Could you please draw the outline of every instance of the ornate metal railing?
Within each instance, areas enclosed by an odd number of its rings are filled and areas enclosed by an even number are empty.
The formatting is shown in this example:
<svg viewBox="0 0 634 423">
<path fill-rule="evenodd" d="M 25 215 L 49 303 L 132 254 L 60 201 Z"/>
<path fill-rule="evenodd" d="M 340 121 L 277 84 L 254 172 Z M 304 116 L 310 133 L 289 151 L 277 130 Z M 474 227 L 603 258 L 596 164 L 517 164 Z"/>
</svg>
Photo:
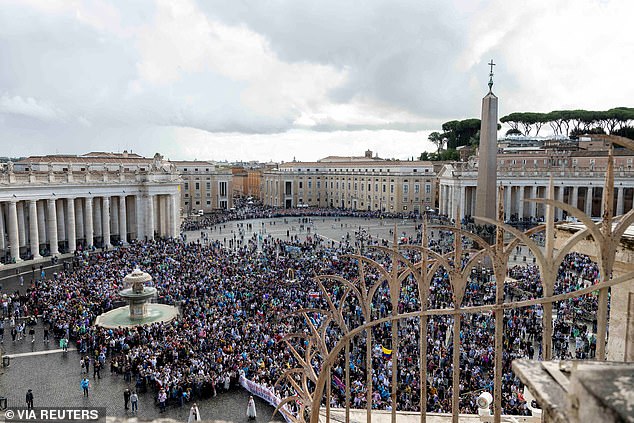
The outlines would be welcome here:
<svg viewBox="0 0 634 423">
<path fill-rule="evenodd" d="M 494 422 L 500 422 L 502 413 L 503 345 L 504 330 L 503 317 L 505 310 L 539 305 L 543 306 L 543 359 L 552 359 L 553 341 L 553 303 L 598 291 L 596 359 L 605 360 L 609 287 L 634 279 L 634 271 L 617 277 L 613 273 L 616 250 L 626 229 L 634 223 L 634 209 L 621 216 L 614 216 L 614 161 L 611 147 L 603 193 L 604 212 L 602 221 L 597 223 L 573 206 L 554 200 L 552 178 L 546 199 L 526 199 L 544 204 L 546 211 L 546 223 L 523 232 L 503 223 L 503 187 L 499 187 L 497 220 L 483 218 L 479 220 L 495 227 L 495 239 L 490 243 L 459 226 L 423 226 L 422 245 L 398 245 L 395 233 L 392 247 L 368 247 L 389 257 L 391 261 L 387 266 L 365 255 L 355 254 L 347 256 L 357 263 L 358 277 L 351 281 L 340 275 L 319 275 L 314 278 L 327 305 L 326 309 L 308 308 L 296 312 L 306 321 L 307 331 L 288 335 L 285 340 L 298 366 L 285 372 L 277 383 L 292 387 L 295 394 L 284 399 L 276 410 L 285 414 L 289 420 L 318 422 L 323 403 L 326 421 L 330 421 L 331 376 L 334 366 L 343 350 L 345 359 L 345 381 L 340 381 L 345 387 L 345 418 L 350 421 L 351 394 L 350 371 L 350 348 L 353 338 L 365 336 L 365 369 L 372 369 L 373 329 L 390 321 L 392 354 L 391 367 L 391 420 L 396 423 L 399 355 L 398 322 L 407 319 L 418 319 L 420 422 L 425 423 L 427 404 L 427 340 L 428 318 L 439 315 L 453 316 L 452 416 L 455 423 L 459 420 L 460 379 L 460 339 L 461 319 L 456 317 L 466 314 L 492 312 L 495 323 L 494 345 L 495 343 L 493 399 Z M 588 239 L 595 244 L 599 278 L 596 284 L 575 291 L 553 295 L 560 264 L 579 242 Z M 526 245 L 534 256 L 539 267 L 544 297 L 521 301 L 505 302 L 505 282 L 510 257 L 518 245 Z M 487 260 L 495 278 L 495 304 L 462 306 L 472 268 Z M 449 277 L 453 307 L 428 309 L 430 286 L 439 267 L 444 268 Z M 554 244 L 556 225 L 554 215 L 555 208 L 562 209 L 585 225 L 556 250 Z M 454 233 L 454 250 L 443 255 L 428 247 L 427 232 L 432 228 Z M 400 312 L 398 306 L 402 286 L 413 280 L 417 288 L 419 311 Z M 372 311 L 377 289 L 386 283 L 388 288 L 391 310 L 383 317 L 374 318 Z M 366 414 L 368 423 L 372 420 L 373 398 L 372 371 L 366 371 Z M 355 326 L 344 308 L 352 302 L 361 307 L 361 317 Z M 634 150 L 634 142 L 620 137 L 610 137 L 611 142 Z M 329 328 L 335 328 L 341 337 L 334 344 L 330 339 L 335 332 L 329 331 L 329 342 L 326 336 Z M 538 245 L 530 236 L 541 233 L 545 241 L 543 246 Z M 338 286 L 336 295 L 327 289 L 325 281 L 332 281 Z M 478 248 L 464 249 L 463 239 L 470 240 Z M 293 404 L 296 411 L 292 413 L 283 406 Z M 416 256 L 416 261 L 408 258 L 407 251 Z M 318 314 L 320 319 L 310 319 Z"/>
</svg>

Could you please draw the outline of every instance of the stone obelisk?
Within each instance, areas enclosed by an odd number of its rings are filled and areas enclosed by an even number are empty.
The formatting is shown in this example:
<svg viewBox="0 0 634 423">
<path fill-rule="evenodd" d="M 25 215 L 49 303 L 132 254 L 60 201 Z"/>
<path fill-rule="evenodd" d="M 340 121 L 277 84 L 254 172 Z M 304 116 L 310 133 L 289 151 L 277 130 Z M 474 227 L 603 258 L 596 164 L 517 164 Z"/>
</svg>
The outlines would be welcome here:
<svg viewBox="0 0 634 423">
<path fill-rule="evenodd" d="M 489 64 L 491 68 L 488 94 L 482 99 L 482 110 L 478 160 L 478 173 L 476 195 L 476 200 L 475 217 L 484 217 L 492 219 L 496 219 L 496 206 L 497 202 L 496 197 L 497 173 L 497 133 L 498 111 L 498 98 L 492 93 L 493 79 L 493 66 L 495 65 L 492 60 Z"/>
</svg>

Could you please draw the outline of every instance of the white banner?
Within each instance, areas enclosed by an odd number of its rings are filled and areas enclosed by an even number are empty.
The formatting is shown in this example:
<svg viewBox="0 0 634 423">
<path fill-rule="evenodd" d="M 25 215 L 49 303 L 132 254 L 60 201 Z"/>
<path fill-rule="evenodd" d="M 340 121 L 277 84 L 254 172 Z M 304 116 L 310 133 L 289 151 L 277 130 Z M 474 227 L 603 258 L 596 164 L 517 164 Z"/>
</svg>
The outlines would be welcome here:
<svg viewBox="0 0 634 423">
<path fill-rule="evenodd" d="M 252 394 L 258 396 L 271 405 L 275 408 L 281 402 L 281 398 L 275 394 L 272 390 L 266 387 L 247 379 L 241 374 L 239 381 L 240 385 Z M 290 421 L 285 414 L 279 412 L 286 421 L 290 423 Z M 287 409 L 286 406 L 283 408 Z"/>
</svg>

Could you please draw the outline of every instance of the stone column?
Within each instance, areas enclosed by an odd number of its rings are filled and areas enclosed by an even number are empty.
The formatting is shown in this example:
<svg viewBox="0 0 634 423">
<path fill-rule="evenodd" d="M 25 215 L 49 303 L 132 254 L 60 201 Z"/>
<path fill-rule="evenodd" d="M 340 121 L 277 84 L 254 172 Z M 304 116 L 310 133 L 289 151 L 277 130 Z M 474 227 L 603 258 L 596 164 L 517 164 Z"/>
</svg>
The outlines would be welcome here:
<svg viewBox="0 0 634 423">
<path fill-rule="evenodd" d="M 83 204 L 82 206 L 83 199 L 79 198 L 74 201 L 75 208 L 76 230 L 76 239 L 85 239 L 84 219 Z"/>
<path fill-rule="evenodd" d="M 146 202 L 146 224 L 145 231 L 146 237 L 150 240 L 154 239 L 155 217 L 154 209 L 155 197 L 154 195 L 148 195 Z"/>
<path fill-rule="evenodd" d="M 9 222 L 8 228 L 9 236 L 10 252 L 12 260 L 17 263 L 21 261 L 19 251 L 20 250 L 19 243 L 19 234 L 18 221 L 17 202 L 12 200 L 9 204 Z"/>
<path fill-rule="evenodd" d="M 40 243 L 45 244 L 48 242 L 48 238 L 46 228 L 46 219 L 45 210 L 46 206 L 45 201 L 39 200 L 40 203 L 37 207 L 37 213 L 38 231 L 39 239 Z"/>
<path fill-rule="evenodd" d="M 127 196 L 123 195 L 119 197 L 119 230 L 120 240 L 122 244 L 127 244 L 128 240 L 127 239 L 127 218 L 126 201 L 126 197 Z"/>
<path fill-rule="evenodd" d="M 37 259 L 41 258 L 39 246 L 40 243 L 39 238 L 38 221 L 38 217 L 37 200 L 29 200 L 29 204 L 30 242 L 30 247 L 33 259 Z"/>
<path fill-rule="evenodd" d="M 460 212 L 459 216 L 456 218 L 461 219 L 465 216 L 465 191 L 466 193 L 465 187 L 461 187 L 457 189 L 458 194 L 459 192 L 459 197 L 457 200 L 457 204 L 459 204 Z"/>
<path fill-rule="evenodd" d="M 559 186 L 557 190 L 557 197 L 556 197 L 558 201 L 563 203 L 564 199 L 564 186 Z M 556 219 L 558 220 L 562 220 L 563 218 L 563 210 L 557 207 L 556 212 Z"/>
<path fill-rule="evenodd" d="M 67 232 L 68 250 L 71 254 L 76 250 L 76 233 L 75 210 L 75 202 L 74 198 L 67 198 Z"/>
<path fill-rule="evenodd" d="M 167 196 L 161 195 L 159 198 L 159 207 L 160 211 L 159 228 L 159 232 L 161 237 L 168 235 L 168 225 L 167 210 L 168 206 L 167 201 Z"/>
<path fill-rule="evenodd" d="M 4 212 L 4 203 L 0 202 L 0 250 L 4 250 L 6 249 L 5 240 L 5 226 L 4 221 L 5 223 Z"/>
<path fill-rule="evenodd" d="M 94 243 L 94 237 L 93 214 L 93 197 L 85 197 L 85 211 L 84 215 L 85 219 L 85 238 L 86 248 L 92 247 Z"/>
<path fill-rule="evenodd" d="M 617 190 L 617 198 L 616 215 L 618 216 L 623 214 L 624 212 L 624 188 L 620 187 Z"/>
<path fill-rule="evenodd" d="M 118 196 L 116 202 L 114 197 L 113 197 L 110 202 L 110 215 L 111 219 L 110 223 L 111 231 L 111 235 L 113 234 L 120 235 L 119 232 L 120 227 L 119 222 Z"/>
<path fill-rule="evenodd" d="M 62 198 L 57 205 L 57 225 L 58 241 L 62 241 L 66 240 L 66 225 L 65 218 L 64 201 Z"/>
<path fill-rule="evenodd" d="M 102 213 L 103 223 L 102 227 L 103 233 L 103 246 L 109 248 L 112 246 L 110 242 L 110 197 L 106 196 L 102 198 Z"/>
<path fill-rule="evenodd" d="M 57 224 L 56 201 L 54 198 L 48 198 L 47 201 L 48 210 L 47 221 L 48 237 L 51 256 L 59 255 L 58 242 Z"/>
<path fill-rule="evenodd" d="M 18 201 L 16 205 L 17 210 L 18 228 L 18 232 L 19 246 L 21 247 L 26 246 L 27 241 L 26 232 L 26 222 L 24 210 L 24 201 Z"/>
<path fill-rule="evenodd" d="M 511 191 L 511 185 L 507 185 L 505 186 L 504 187 L 504 205 L 505 217 L 508 221 L 510 219 L 512 212 Z"/>
<path fill-rule="evenodd" d="M 167 216 L 166 214 L 167 222 L 167 236 L 169 237 L 173 237 L 174 235 L 174 225 L 173 208 L 172 199 L 173 195 L 167 195 L 166 198 L 167 208 L 166 206 Z M 360 202 L 359 205 L 360 207 Z"/>
<path fill-rule="evenodd" d="M 170 195 L 171 209 L 171 217 L 172 227 L 171 236 L 176 239 L 180 233 L 180 213 L 178 196 L 175 194 Z"/>
<path fill-rule="evenodd" d="M 152 218 L 153 224 L 153 233 L 158 233 L 160 237 L 160 226 L 158 218 L 159 213 L 159 197 L 158 195 L 154 195 L 152 196 L 153 202 L 153 220 Z"/>
<path fill-rule="evenodd" d="M 571 205 L 576 208 L 578 209 L 578 186 L 573 186 L 572 189 L 572 196 Z"/>
<path fill-rule="evenodd" d="M 537 213 L 537 209 L 536 204 L 535 202 L 529 202 L 529 215 L 532 217 L 536 217 Z M 530 191 L 529 198 L 533 199 L 538 197 L 537 196 L 537 187 L 538 186 L 534 185 L 530 187 Z"/>
<path fill-rule="evenodd" d="M 585 208 L 585 213 L 590 217 L 592 217 L 592 206 L 593 192 L 593 188 L 591 187 L 587 187 L 586 193 Z"/>
<path fill-rule="evenodd" d="M 103 235 L 102 226 L 102 205 L 103 203 L 101 199 L 95 196 L 93 203 L 94 217 L 93 221 L 93 225 L 94 237 L 99 237 Z"/>
<path fill-rule="evenodd" d="M 518 186 L 518 219 L 520 219 L 524 218 L 524 209 L 525 201 L 524 203 L 525 187 L 523 186 Z"/>
<path fill-rule="evenodd" d="M 442 193 L 442 187 L 443 186 L 439 185 L 438 190 L 438 213 L 441 214 L 442 214 L 442 202 L 443 198 Z"/>
<path fill-rule="evenodd" d="M 136 238 L 139 240 L 143 240 L 146 234 L 144 227 L 144 221 L 143 214 L 145 209 L 142 205 L 143 200 L 141 195 L 136 195 L 135 198 L 136 225 Z"/>
</svg>

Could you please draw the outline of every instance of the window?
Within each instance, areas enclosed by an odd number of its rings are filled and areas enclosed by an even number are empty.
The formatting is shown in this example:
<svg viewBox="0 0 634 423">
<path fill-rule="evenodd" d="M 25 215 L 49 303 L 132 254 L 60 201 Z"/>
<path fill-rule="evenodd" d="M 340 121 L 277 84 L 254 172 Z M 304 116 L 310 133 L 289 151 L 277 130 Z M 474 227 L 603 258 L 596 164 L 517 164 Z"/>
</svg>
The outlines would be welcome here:
<svg viewBox="0 0 634 423">
<path fill-rule="evenodd" d="M 211 201 L 209 200 L 208 199 L 206 203 L 208 206 L 211 205 Z"/>
<path fill-rule="evenodd" d="M 184 185 L 184 189 L 187 190 L 189 189 L 189 185 L 188 182 L 185 182 Z"/>
<path fill-rule="evenodd" d="M 206 189 L 209 190 L 211 189 L 211 184 L 212 183 L 208 182 L 206 184 Z"/>
<path fill-rule="evenodd" d="M 419 184 L 415 184 L 414 187 L 414 193 L 417 194 L 420 192 L 420 186 Z"/>
<path fill-rule="evenodd" d="M 431 192 L 431 184 L 425 184 L 425 192 L 426 194 L 430 194 Z"/>
<path fill-rule="evenodd" d="M 303 183 L 301 180 L 299 183 L 299 189 L 303 189 Z"/>
<path fill-rule="evenodd" d="M 404 184 L 403 187 L 403 192 L 404 194 L 408 194 L 409 190 L 409 186 L 408 184 Z"/>
<path fill-rule="evenodd" d="M 392 183 L 390 186 L 390 193 L 392 193 L 393 195 L 394 191 L 394 186 Z"/>
<path fill-rule="evenodd" d="M 309 180 L 308 183 L 308 189 L 311 189 L 312 187 L 312 181 Z"/>
<path fill-rule="evenodd" d="M 227 195 L 227 182 L 225 181 L 220 181 L 219 184 L 219 193 L 220 197 L 226 197 Z"/>
<path fill-rule="evenodd" d="M 200 185 L 199 182 L 196 182 L 195 185 L 195 190 L 199 190 L 200 189 Z"/>
</svg>

